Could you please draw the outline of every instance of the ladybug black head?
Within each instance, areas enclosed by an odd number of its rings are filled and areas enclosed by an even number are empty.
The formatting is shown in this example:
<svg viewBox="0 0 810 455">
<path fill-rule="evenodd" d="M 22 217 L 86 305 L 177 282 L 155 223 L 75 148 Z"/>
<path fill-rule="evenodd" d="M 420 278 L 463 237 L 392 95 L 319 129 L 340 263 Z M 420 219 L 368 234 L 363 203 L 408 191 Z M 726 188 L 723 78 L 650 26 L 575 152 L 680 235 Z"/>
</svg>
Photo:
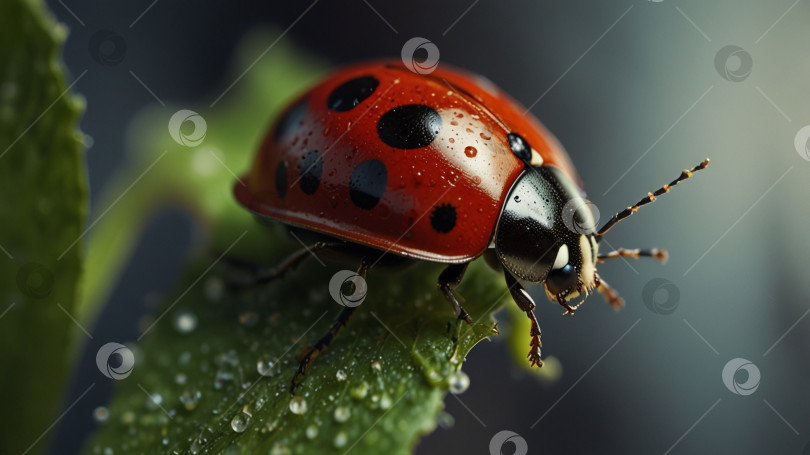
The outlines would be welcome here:
<svg viewBox="0 0 810 455">
<path fill-rule="evenodd" d="M 582 290 L 589 291 L 596 286 L 595 271 L 598 244 L 596 234 L 594 216 L 578 189 L 568 177 L 554 166 L 527 167 L 515 182 L 504 205 L 495 235 L 495 250 L 502 265 L 517 278 L 531 282 L 544 283 L 547 294 L 553 300 L 566 300 L 578 296 Z"/>
</svg>

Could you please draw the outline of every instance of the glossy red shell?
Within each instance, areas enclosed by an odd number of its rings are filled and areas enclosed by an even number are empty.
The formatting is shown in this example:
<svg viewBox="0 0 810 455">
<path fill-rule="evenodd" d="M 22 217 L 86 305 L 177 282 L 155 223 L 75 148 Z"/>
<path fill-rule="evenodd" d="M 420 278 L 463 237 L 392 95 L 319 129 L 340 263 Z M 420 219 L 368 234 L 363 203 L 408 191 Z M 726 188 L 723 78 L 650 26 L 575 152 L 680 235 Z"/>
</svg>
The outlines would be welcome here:
<svg viewBox="0 0 810 455">
<path fill-rule="evenodd" d="M 276 121 L 258 152 L 251 170 L 234 189 L 240 203 L 256 214 L 389 252 L 424 260 L 448 263 L 466 262 L 481 255 L 491 242 L 505 197 L 525 165 L 511 152 L 507 134 L 518 133 L 543 157 L 544 164 L 558 166 L 575 181 L 579 181 L 566 153 L 555 139 L 532 115 L 484 78 L 444 66 L 427 75 L 412 73 L 399 62 L 390 61 L 352 66 L 331 75 L 301 97 L 279 118 L 287 122 L 284 128 L 292 133 L 276 138 L 282 120 Z M 383 115 L 395 107 L 412 104 L 429 106 L 441 117 L 441 126 L 431 143 L 422 147 L 402 149 L 384 143 L 378 132 L 378 123 Z M 378 200 L 371 208 L 358 206 L 350 193 L 354 169 L 367 160 L 378 162 L 377 184 L 385 186 Z M 348 81 L 372 75 L 379 83 L 372 93 L 353 108 L 342 112 L 327 107 L 334 90 Z M 292 116 L 288 113 L 297 107 L 301 118 Z M 452 217 L 448 212 L 455 212 L 455 221 L 446 233 Z M 313 180 L 313 165 L 321 171 Z M 438 231 L 434 222 L 444 220 Z"/>
</svg>

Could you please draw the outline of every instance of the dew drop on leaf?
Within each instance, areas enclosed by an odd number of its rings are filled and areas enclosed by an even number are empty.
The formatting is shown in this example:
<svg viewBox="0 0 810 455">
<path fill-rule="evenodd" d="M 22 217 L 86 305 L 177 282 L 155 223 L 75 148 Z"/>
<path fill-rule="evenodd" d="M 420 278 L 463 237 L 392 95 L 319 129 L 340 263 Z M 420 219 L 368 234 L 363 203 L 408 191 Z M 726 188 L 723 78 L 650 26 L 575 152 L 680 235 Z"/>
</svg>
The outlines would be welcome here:
<svg viewBox="0 0 810 455">
<path fill-rule="evenodd" d="M 340 382 L 342 382 L 346 380 L 348 376 L 347 377 L 347 373 L 342 369 L 339 369 L 336 373 L 336 379 Z"/>
<path fill-rule="evenodd" d="M 347 407 L 342 406 L 338 406 L 334 411 L 333 415 L 336 422 L 342 423 L 347 421 L 351 416 L 351 410 Z"/>
<path fill-rule="evenodd" d="M 187 334 L 193 332 L 196 328 L 198 324 L 198 318 L 193 312 L 189 311 L 179 311 L 174 317 L 173 322 L 173 326 L 177 332 L 183 334 Z"/>
<path fill-rule="evenodd" d="M 289 403 L 289 408 L 292 413 L 298 415 L 304 415 L 307 411 L 307 403 L 304 397 L 296 396 L 291 399 Z"/>
<path fill-rule="evenodd" d="M 308 439 L 314 439 L 318 434 L 318 428 L 316 425 L 312 424 L 307 427 L 305 431 L 305 434 Z"/>
<path fill-rule="evenodd" d="M 380 396 L 379 404 L 380 408 L 384 410 L 390 409 L 392 405 L 392 400 L 390 396 L 386 393 L 383 393 L 381 397 Z"/>
<path fill-rule="evenodd" d="M 336 434 L 336 435 L 333 441 L 334 446 L 337 448 L 341 448 L 345 446 L 348 441 L 348 437 L 346 433 L 342 431 L 341 431 Z"/>
<path fill-rule="evenodd" d="M 187 410 L 191 411 L 196 409 L 198 403 L 201 397 L 201 392 L 198 390 L 185 390 L 180 396 L 179 400 Z"/>
<path fill-rule="evenodd" d="M 368 390 L 369 386 L 366 382 L 362 382 L 361 384 L 351 390 L 350 394 L 351 394 L 352 398 L 357 399 L 362 399 L 366 397 Z"/>
<path fill-rule="evenodd" d="M 238 412 L 233 418 L 230 422 L 231 428 L 234 432 L 241 433 L 245 431 L 250 423 L 251 417 L 243 412 Z"/>
<path fill-rule="evenodd" d="M 274 375 L 274 369 L 273 369 L 275 365 L 272 359 L 269 355 L 266 354 L 259 357 L 257 361 L 257 372 L 261 375 L 267 377 Z"/>
<path fill-rule="evenodd" d="M 163 400 L 162 396 L 158 393 L 154 393 L 147 397 L 146 402 L 146 407 L 150 410 L 154 410 L 158 408 L 161 404 Z"/>
<path fill-rule="evenodd" d="M 278 421 L 277 420 L 273 420 L 273 421 L 265 423 L 265 425 L 260 430 L 263 434 L 271 432 L 276 429 L 278 425 Z"/>
<path fill-rule="evenodd" d="M 231 370 L 222 368 L 216 371 L 214 384 L 214 388 L 218 390 L 223 388 L 226 382 L 232 381 L 234 377 Z"/>
<path fill-rule="evenodd" d="M 459 370 L 452 375 L 449 379 L 448 384 L 450 392 L 454 394 L 460 394 L 464 392 L 469 388 L 470 384 L 470 379 L 468 375 L 463 371 Z"/>
</svg>

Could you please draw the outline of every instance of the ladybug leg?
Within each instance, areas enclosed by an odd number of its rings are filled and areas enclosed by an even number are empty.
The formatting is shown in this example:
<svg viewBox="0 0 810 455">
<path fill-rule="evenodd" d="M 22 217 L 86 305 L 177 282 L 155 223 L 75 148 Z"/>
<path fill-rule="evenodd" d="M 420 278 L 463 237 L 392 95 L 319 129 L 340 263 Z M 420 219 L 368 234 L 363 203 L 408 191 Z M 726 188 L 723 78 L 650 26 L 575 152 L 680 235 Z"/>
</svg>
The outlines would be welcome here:
<svg viewBox="0 0 810 455">
<path fill-rule="evenodd" d="M 557 298 L 557 302 L 563 307 L 567 310 L 566 311 L 563 315 L 574 315 L 577 309 L 581 303 L 576 305 L 572 306 L 566 302 L 564 298 L 564 294 L 560 294 Z"/>
<path fill-rule="evenodd" d="M 527 356 L 530 361 L 532 366 L 542 367 L 543 363 L 541 359 L 541 331 L 536 317 L 533 312 L 536 306 L 535 302 L 523 287 L 508 271 L 504 271 L 507 285 L 514 300 L 522 311 L 524 311 L 531 322 L 530 337 L 531 335 L 530 350 Z"/>
<path fill-rule="evenodd" d="M 291 381 L 290 395 L 294 395 L 295 389 L 299 383 L 299 377 L 305 375 L 314 359 L 328 347 L 344 326 L 345 326 L 357 307 L 352 307 L 344 306 L 336 319 L 329 328 L 328 332 L 313 344 L 305 346 L 296 356 L 299 365 Z M 363 258 L 357 273 L 362 279 L 366 278 L 367 272 L 372 263 L 367 259 Z"/>
<path fill-rule="evenodd" d="M 597 257 L 597 261 L 601 263 L 609 259 L 613 259 L 623 257 L 627 257 L 637 259 L 641 257 L 651 257 L 657 259 L 659 262 L 664 263 L 668 260 L 668 254 L 667 250 L 654 248 L 645 250 L 646 249 L 630 249 L 620 248 L 605 254 L 602 254 Z"/>
<path fill-rule="evenodd" d="M 236 291 L 262 284 L 281 278 L 315 253 L 322 250 L 339 246 L 344 244 L 336 242 L 318 242 L 312 245 L 307 246 L 291 254 L 275 267 L 263 267 L 252 265 L 247 262 L 236 259 L 228 262 L 241 267 L 252 268 L 253 270 L 250 275 L 237 278 L 227 281 L 226 285 L 231 291 Z"/>
<path fill-rule="evenodd" d="M 471 318 L 461 305 L 452 290 L 459 285 L 463 278 L 469 263 L 463 263 L 461 264 L 452 264 L 443 270 L 439 277 L 437 285 L 449 303 L 451 304 L 458 319 L 464 319 L 468 324 L 472 324 Z"/>
<path fill-rule="evenodd" d="M 617 310 L 621 308 L 625 305 L 624 299 L 620 297 L 618 293 L 612 288 L 603 280 L 597 274 L 595 278 L 596 284 L 596 288 L 603 296 L 607 302 L 613 309 Z"/>
<path fill-rule="evenodd" d="M 225 254 L 223 251 L 217 251 L 217 256 L 222 255 L 221 261 L 230 267 L 240 269 L 247 271 L 254 272 L 261 269 L 262 265 L 259 264 L 250 260 Z"/>
</svg>

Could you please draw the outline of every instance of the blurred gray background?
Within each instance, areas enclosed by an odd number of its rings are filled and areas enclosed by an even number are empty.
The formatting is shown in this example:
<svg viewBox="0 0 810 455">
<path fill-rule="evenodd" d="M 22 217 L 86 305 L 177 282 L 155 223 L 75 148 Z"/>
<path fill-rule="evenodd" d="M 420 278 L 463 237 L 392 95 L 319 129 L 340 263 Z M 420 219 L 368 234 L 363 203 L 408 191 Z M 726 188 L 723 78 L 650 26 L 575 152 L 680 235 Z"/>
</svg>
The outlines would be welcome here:
<svg viewBox="0 0 810 455">
<path fill-rule="evenodd" d="M 807 233 L 810 165 L 806 136 L 795 148 L 797 133 L 810 122 L 810 4 L 807 0 L 741 1 L 609 1 L 527 2 L 482 0 L 387 2 L 376 0 L 319 1 L 302 17 L 311 2 L 285 2 L 281 5 L 223 2 L 181 2 L 142 0 L 121 3 L 57 0 L 48 2 L 58 18 L 70 28 L 64 58 L 74 77 L 88 70 L 74 88 L 88 99 L 81 129 L 95 140 L 87 155 L 93 204 L 99 191 L 125 161 L 124 128 L 139 109 L 156 101 L 130 74 L 131 70 L 165 101 L 179 103 L 205 100 L 228 85 L 232 54 L 241 37 L 255 27 L 291 28 L 283 38 L 337 65 L 380 56 L 397 57 L 408 38 L 423 36 L 439 46 L 442 61 L 482 73 L 530 109 L 565 145 L 604 219 L 708 156 L 713 160 L 708 170 L 612 230 L 606 240 L 614 247 L 665 247 L 672 253 L 669 263 L 615 261 L 600 267 L 600 274 L 628 300 L 627 308 L 615 313 L 598 297 L 592 298 L 574 317 L 565 317 L 535 289 L 545 349 L 563 362 L 562 380 L 545 386 L 515 368 L 503 342 L 482 343 L 464 364 L 473 384 L 466 393 L 445 403 L 456 424 L 425 437 L 416 453 L 487 453 L 492 435 L 510 429 L 526 440 L 530 453 L 761 453 L 798 454 L 810 452 L 810 284 L 806 267 L 810 251 Z M 168 291 L 183 267 L 194 227 L 183 214 L 168 212 L 153 220 L 93 332 L 96 340 L 134 341 L 139 317 L 149 311 L 144 303 L 150 293 Z M 58 428 L 53 453 L 75 453 L 93 428 L 92 410 L 109 400 L 109 384 L 100 384 L 71 410 Z M 127 45 L 117 66 L 100 65 L 89 52 L 90 37 L 104 28 L 115 32 Z M 64 402 L 71 403 L 96 377 L 77 376 Z M 732 363 L 729 390 L 721 377 L 725 365 L 737 357 L 753 364 L 738 372 Z M 733 382 L 746 387 L 758 382 L 754 368 L 760 373 L 757 389 L 749 395 L 733 394 Z M 91 345 L 82 362 L 91 365 L 97 346 Z"/>
</svg>

